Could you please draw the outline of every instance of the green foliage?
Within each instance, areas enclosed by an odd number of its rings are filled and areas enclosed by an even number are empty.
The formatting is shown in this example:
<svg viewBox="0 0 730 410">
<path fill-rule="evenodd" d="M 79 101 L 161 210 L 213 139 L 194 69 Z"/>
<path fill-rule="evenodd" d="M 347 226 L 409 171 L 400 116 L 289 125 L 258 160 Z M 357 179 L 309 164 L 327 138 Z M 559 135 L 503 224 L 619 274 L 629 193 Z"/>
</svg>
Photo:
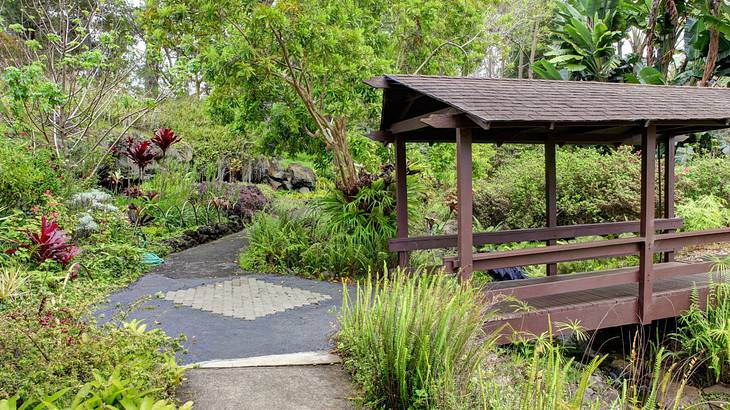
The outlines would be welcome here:
<svg viewBox="0 0 730 410">
<path fill-rule="evenodd" d="M 389 176 L 384 178 L 377 178 L 364 185 L 349 197 L 340 190 L 334 189 L 302 206 L 283 198 L 274 203 L 273 215 L 259 214 L 255 216 L 249 230 L 249 247 L 241 254 L 241 265 L 244 269 L 271 272 L 287 273 L 292 272 L 306 275 L 345 276 L 359 276 L 373 270 L 378 271 L 385 265 L 392 266 L 395 262 L 395 255 L 387 251 L 387 241 L 396 235 L 394 186 Z M 413 181 L 409 186 L 409 212 L 414 218 L 419 198 L 419 185 Z"/>
<path fill-rule="evenodd" d="M 726 158 L 697 157 L 688 162 L 683 168 L 677 170 L 677 177 L 676 188 L 683 198 L 699 199 L 703 196 L 711 195 L 717 197 L 726 201 L 730 201 L 730 160 Z"/>
<path fill-rule="evenodd" d="M 479 371 L 479 392 L 482 409 L 503 410 L 513 409 L 526 410 L 586 409 L 607 408 L 610 403 L 601 403 L 601 396 L 587 399 L 586 392 L 593 384 L 593 380 L 606 356 L 597 356 L 584 366 L 576 363 L 574 359 L 565 357 L 562 347 L 552 341 L 548 334 L 540 336 L 535 344 L 531 345 L 526 358 L 519 353 L 513 354 L 509 359 L 509 365 L 524 369 L 520 375 L 524 379 L 514 380 L 514 386 L 504 380 L 500 383 L 494 377 L 505 372 L 504 369 L 493 369 L 485 368 Z"/>
<path fill-rule="evenodd" d="M 728 284 L 728 268 L 727 261 L 722 261 L 717 265 L 716 270 L 719 274 L 710 285 L 703 309 L 695 293 L 691 308 L 679 317 L 679 327 L 673 336 L 679 343 L 685 355 L 699 357 L 711 373 L 715 382 L 720 381 L 724 383 L 730 382 L 730 284 Z"/>
<path fill-rule="evenodd" d="M 392 264 L 394 259 L 384 246 L 384 236 L 377 236 L 384 229 L 377 227 L 375 232 L 360 231 L 359 235 L 350 235 L 342 230 L 330 228 L 329 219 L 317 213 L 315 208 L 279 204 L 274 215 L 262 213 L 256 214 L 248 231 L 249 245 L 241 256 L 241 266 L 246 270 L 280 273 L 295 273 L 307 276 L 352 276 L 364 274 L 372 267 L 376 270 L 385 263 Z"/>
<path fill-rule="evenodd" d="M 343 306 L 340 320 L 341 328 L 338 337 L 338 347 L 345 359 L 345 365 L 353 374 L 354 379 L 364 388 L 365 402 L 372 406 L 396 409 L 434 408 L 446 408 L 460 403 L 468 408 L 470 390 L 482 360 L 491 347 L 489 341 L 483 339 L 482 325 L 484 318 L 481 306 L 477 304 L 477 290 L 466 286 L 460 286 L 454 279 L 438 274 L 427 274 L 410 277 L 402 272 L 393 272 L 376 281 L 370 278 L 357 286 L 356 296 L 352 300 L 348 288 L 343 286 Z"/>
<path fill-rule="evenodd" d="M 617 30 L 613 27 L 617 18 L 615 10 L 601 10 L 603 14 L 599 16 L 599 11 L 578 10 L 568 2 L 559 4 L 558 22 L 552 33 L 556 38 L 556 46 L 545 54 L 550 59 L 537 64 L 537 75 L 545 74 L 551 79 L 561 79 L 555 77 L 559 69 L 563 69 L 571 73 L 572 79 L 607 81 L 616 76 L 616 70 L 622 62 L 613 44 L 624 36 L 623 30 Z"/>
<path fill-rule="evenodd" d="M 637 219 L 639 209 L 639 158 L 627 147 L 604 154 L 594 149 L 559 149 L 556 157 L 558 225 L 565 225 Z M 542 150 L 525 150 L 515 159 L 503 165 L 484 181 L 477 181 L 475 190 L 474 213 L 483 226 L 500 226 L 504 228 L 517 228 L 540 227 L 545 225 L 544 188 L 544 155 Z"/>
<path fill-rule="evenodd" d="M 43 150 L 31 151 L 27 145 L 19 140 L 14 140 L 0 136 L 0 207 L 20 207 L 24 208 L 44 202 L 43 195 L 46 191 L 58 192 L 62 185 L 61 175 L 52 168 L 51 154 Z"/>
<path fill-rule="evenodd" d="M 138 127 L 149 129 L 164 127 L 172 129 L 182 138 L 185 149 L 192 149 L 192 158 L 193 164 L 207 175 L 215 177 L 221 162 L 231 162 L 237 160 L 244 160 L 251 157 L 251 150 L 253 143 L 247 136 L 233 132 L 226 127 L 214 122 L 208 114 L 206 101 L 193 97 L 180 97 L 162 102 L 154 112 L 145 117 Z"/>
<path fill-rule="evenodd" d="M 107 408 L 122 408 L 126 410 L 192 410 L 192 402 L 188 402 L 179 407 L 175 405 L 173 400 L 162 399 L 156 400 L 153 395 L 153 391 L 147 391 L 143 392 L 132 386 L 129 380 L 121 379 L 119 370 L 115 369 L 107 379 L 98 371 L 93 372 L 94 380 L 84 384 L 75 395 L 70 405 L 66 409 L 71 410 L 87 410 Z M 69 387 L 36 400 L 26 400 L 19 404 L 20 397 L 16 395 L 8 399 L 0 400 L 0 410 L 6 410 L 43 409 L 54 410 L 62 399 L 70 394 Z"/>
<path fill-rule="evenodd" d="M 676 213 L 680 217 L 684 219 L 684 229 L 688 231 L 702 230 L 725 227 L 730 223 L 730 211 L 727 207 L 727 201 L 711 195 L 704 195 L 695 200 L 690 198 L 684 200 L 677 205 Z"/>
<path fill-rule="evenodd" d="M 129 380 L 129 386 L 140 391 L 154 389 L 159 397 L 168 397 L 181 379 L 181 372 L 174 362 L 174 354 L 180 350 L 179 342 L 170 339 L 159 330 L 139 333 L 110 324 L 98 326 L 88 320 L 92 316 L 82 309 L 65 306 L 43 306 L 37 311 L 20 307 L 0 313 L 0 397 L 9 397 L 17 394 L 25 400 L 37 400 L 66 387 L 77 388 L 93 378 L 95 372 L 111 373 L 115 368 L 122 378 Z"/>
</svg>

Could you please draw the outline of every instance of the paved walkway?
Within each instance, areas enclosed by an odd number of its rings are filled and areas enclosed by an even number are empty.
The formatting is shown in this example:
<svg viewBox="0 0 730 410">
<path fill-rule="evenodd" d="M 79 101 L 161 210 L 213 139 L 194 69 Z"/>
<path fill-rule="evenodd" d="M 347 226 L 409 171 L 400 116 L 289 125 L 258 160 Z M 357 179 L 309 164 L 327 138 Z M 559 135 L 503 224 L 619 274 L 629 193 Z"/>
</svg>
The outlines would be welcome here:
<svg viewBox="0 0 730 410">
<path fill-rule="evenodd" d="M 223 362 L 227 359 L 236 359 L 304 352 L 325 352 L 332 349 L 331 337 L 336 329 L 336 318 L 342 299 L 342 285 L 290 276 L 253 274 L 242 271 L 238 265 L 238 255 L 245 242 L 244 235 L 239 233 L 169 256 L 166 262 L 125 289 L 110 296 L 108 302 L 96 312 L 102 321 L 111 320 L 121 312 L 129 312 L 125 320 L 140 319 L 151 328 L 160 328 L 172 337 L 184 334 L 187 339 L 184 345 L 188 352 L 179 357 L 179 363 Z M 189 380 L 181 390 L 181 399 L 196 401 L 195 409 L 237 409 L 256 408 L 279 409 L 331 409 L 350 408 L 346 398 L 350 396 L 349 379 L 338 364 L 318 366 L 258 367 L 210 369 L 193 369 L 187 373 Z"/>
</svg>

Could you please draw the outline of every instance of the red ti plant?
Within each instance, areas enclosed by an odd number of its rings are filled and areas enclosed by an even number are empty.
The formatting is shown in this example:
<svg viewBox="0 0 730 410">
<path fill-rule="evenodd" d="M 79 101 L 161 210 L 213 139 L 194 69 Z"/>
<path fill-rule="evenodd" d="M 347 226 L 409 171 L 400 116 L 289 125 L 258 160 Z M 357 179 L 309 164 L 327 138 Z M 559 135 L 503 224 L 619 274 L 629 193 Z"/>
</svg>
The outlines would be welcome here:
<svg viewBox="0 0 730 410">
<path fill-rule="evenodd" d="M 157 157 L 157 153 L 150 147 L 152 141 L 144 141 L 134 145 L 130 145 L 127 149 L 124 154 L 127 157 L 138 167 L 141 181 L 144 175 L 144 169 Z"/>
<path fill-rule="evenodd" d="M 69 239 L 59 227 L 55 220 L 48 221 L 45 215 L 41 219 L 41 229 L 39 233 L 37 232 L 26 231 L 26 234 L 31 243 L 23 246 L 30 249 L 33 257 L 37 262 L 42 263 L 50 259 L 58 262 L 65 266 L 81 251 L 78 247 L 68 242 Z"/>
<path fill-rule="evenodd" d="M 158 146 L 162 153 L 161 157 L 164 158 L 168 149 L 173 145 L 179 142 L 180 138 L 174 134 L 172 130 L 168 128 L 160 128 L 155 132 L 155 136 L 151 140 L 154 144 Z"/>
</svg>

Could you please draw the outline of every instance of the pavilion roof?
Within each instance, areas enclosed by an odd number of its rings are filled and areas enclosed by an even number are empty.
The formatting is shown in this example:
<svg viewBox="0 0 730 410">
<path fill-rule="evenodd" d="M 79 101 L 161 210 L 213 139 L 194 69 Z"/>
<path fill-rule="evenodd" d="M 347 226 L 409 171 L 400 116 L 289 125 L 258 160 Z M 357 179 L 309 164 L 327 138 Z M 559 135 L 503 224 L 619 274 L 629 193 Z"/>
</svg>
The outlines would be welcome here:
<svg viewBox="0 0 730 410">
<path fill-rule="evenodd" d="M 590 140 L 594 136 L 601 142 L 624 142 L 635 136 L 637 127 L 655 123 L 659 134 L 682 134 L 730 127 L 730 89 L 593 82 L 405 75 L 386 75 L 367 81 L 371 85 L 385 89 L 381 129 L 376 138 L 384 140 L 401 133 L 408 139 L 425 141 L 450 139 L 447 129 L 462 128 L 481 128 L 483 137 L 513 134 L 515 139 L 529 142 L 536 138 L 542 141 L 547 134 L 582 134 L 581 138 Z M 439 132 L 425 132 L 424 128 L 443 129 Z"/>
</svg>

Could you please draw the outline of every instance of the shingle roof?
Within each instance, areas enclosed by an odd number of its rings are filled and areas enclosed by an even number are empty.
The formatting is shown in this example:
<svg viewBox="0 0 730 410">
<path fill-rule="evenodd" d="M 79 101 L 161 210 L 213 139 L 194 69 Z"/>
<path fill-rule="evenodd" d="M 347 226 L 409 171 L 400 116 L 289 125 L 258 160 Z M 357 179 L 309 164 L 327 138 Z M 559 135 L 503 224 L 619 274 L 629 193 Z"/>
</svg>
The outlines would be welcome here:
<svg viewBox="0 0 730 410">
<path fill-rule="evenodd" d="M 711 88 L 643 85 L 612 83 L 511 79 L 497 79 L 431 76 L 385 75 L 387 79 L 489 122 L 518 121 L 577 122 L 643 120 L 725 120 L 730 118 L 730 88 Z"/>
</svg>

